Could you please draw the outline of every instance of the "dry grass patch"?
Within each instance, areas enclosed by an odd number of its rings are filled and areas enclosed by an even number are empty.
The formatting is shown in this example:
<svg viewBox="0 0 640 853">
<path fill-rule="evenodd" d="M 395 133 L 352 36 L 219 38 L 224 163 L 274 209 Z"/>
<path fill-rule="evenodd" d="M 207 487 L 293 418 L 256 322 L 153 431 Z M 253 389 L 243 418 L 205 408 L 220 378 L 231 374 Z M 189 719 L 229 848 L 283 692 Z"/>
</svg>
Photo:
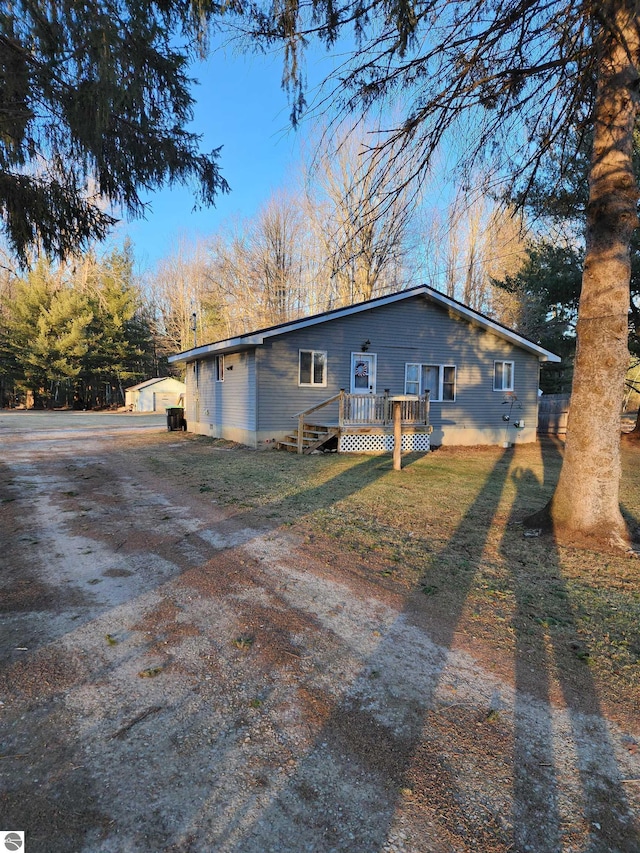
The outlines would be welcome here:
<svg viewBox="0 0 640 853">
<path fill-rule="evenodd" d="M 324 548 L 329 564 L 332 560 L 416 598 L 424 615 L 445 635 L 464 634 L 475 652 L 505 676 L 522 680 L 523 661 L 531 661 L 530 674 L 521 685 L 567 704 L 579 696 L 585 709 L 600 701 L 615 718 L 637 719 L 640 690 L 640 560 L 557 546 L 550 537 L 529 538 L 521 524 L 523 517 L 544 505 L 552 493 L 561 466 L 562 446 L 553 442 L 505 449 L 490 447 L 444 449 L 425 455 L 406 455 L 402 472 L 393 472 L 390 456 L 301 456 L 271 452 L 259 453 L 202 438 L 185 443 L 174 474 L 193 491 L 210 493 L 212 501 L 262 519 L 268 524 L 292 526 L 315 553 Z M 625 447 L 621 504 L 631 526 L 637 524 L 640 499 L 640 448 Z"/>
</svg>

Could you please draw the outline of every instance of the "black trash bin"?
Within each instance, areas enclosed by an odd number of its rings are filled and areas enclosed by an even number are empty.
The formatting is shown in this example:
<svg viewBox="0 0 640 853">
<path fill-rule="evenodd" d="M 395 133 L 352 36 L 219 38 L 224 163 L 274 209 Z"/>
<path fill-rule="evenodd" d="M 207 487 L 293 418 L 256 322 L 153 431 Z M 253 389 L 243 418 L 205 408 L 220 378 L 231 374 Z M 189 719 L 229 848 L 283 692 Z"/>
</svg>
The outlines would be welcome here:
<svg viewBox="0 0 640 853">
<path fill-rule="evenodd" d="M 184 410 L 180 407 L 172 407 L 166 409 L 167 415 L 167 431 L 183 430 L 184 426 Z"/>
</svg>

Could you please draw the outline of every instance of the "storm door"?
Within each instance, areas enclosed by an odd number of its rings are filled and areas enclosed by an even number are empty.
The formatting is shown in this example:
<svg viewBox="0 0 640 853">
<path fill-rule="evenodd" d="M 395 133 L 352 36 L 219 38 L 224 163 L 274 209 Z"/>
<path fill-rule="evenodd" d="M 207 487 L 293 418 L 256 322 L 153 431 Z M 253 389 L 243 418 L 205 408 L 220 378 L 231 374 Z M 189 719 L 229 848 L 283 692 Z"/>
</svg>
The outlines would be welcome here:
<svg viewBox="0 0 640 853">
<path fill-rule="evenodd" d="M 368 353 L 351 353 L 351 394 L 376 394 L 376 354 Z"/>
</svg>

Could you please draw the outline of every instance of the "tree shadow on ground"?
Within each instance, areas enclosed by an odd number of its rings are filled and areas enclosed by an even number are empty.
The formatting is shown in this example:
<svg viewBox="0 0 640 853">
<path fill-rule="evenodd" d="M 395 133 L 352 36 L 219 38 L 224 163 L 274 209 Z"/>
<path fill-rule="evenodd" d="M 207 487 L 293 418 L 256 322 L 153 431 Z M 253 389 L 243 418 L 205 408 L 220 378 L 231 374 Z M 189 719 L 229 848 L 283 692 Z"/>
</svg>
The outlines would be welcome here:
<svg viewBox="0 0 640 853">
<path fill-rule="evenodd" d="M 428 636 L 429 626 L 420 592 L 411 596 L 404 611 L 389 622 L 372 652 L 364 657 L 359 675 L 349 686 L 339 686 L 335 705 L 316 736 L 313 745 L 298 762 L 293 773 L 249 826 L 238 813 L 214 841 L 220 849 L 249 853 L 274 849 L 282 853 L 345 851 L 372 853 L 381 850 L 389 837 L 404 788 L 410 783 L 412 795 L 428 804 L 414 813 L 415 821 L 423 821 L 424 839 L 415 839 L 413 850 L 452 850 L 441 838 L 449 837 L 451 843 L 473 843 L 478 850 L 508 850 L 509 837 L 497 820 L 480 820 L 461 793 L 463 783 L 454 767 L 449 765 L 437 733 L 429 734 L 429 716 L 440 702 L 436 696 L 446 670 L 456 631 L 481 558 L 484 544 L 501 499 L 508 467 L 503 453 L 451 538 L 451 543 L 435 560 L 459 556 L 461 542 L 473 538 L 478 544 L 473 553 L 465 552 L 465 568 L 452 579 L 447 618 L 439 625 L 437 644 Z M 278 835 L 279 827 L 288 827 L 286 835 Z M 458 725 L 465 725 L 458 708 Z"/>
<path fill-rule="evenodd" d="M 512 745 L 511 762 L 505 755 L 499 729 L 484 724 L 501 706 L 491 679 L 467 703 L 446 701 L 446 690 L 456 690 L 456 667 L 463 665 L 455 652 L 455 636 L 483 559 L 483 552 L 509 476 L 517 490 L 509 522 L 516 521 L 548 497 L 549 482 L 541 484 L 530 470 L 509 471 L 510 453 L 502 454 L 445 548 L 434 560 L 461 567 L 450 576 L 447 619 L 430 623 L 428 603 L 417 595 L 410 596 L 402 613 L 386 627 L 378 644 L 364 660 L 358 677 L 343 690 L 308 751 L 256 819 L 246 822 L 239 813 L 216 840 L 222 849 L 245 853 L 274 849 L 287 853 L 330 850 L 375 853 L 406 837 L 396 837 L 399 811 L 412 814 L 411 829 L 420 833 L 410 849 L 436 851 L 458 849 L 558 853 L 572 843 L 591 853 L 637 853 L 640 840 L 634 830 L 606 720 L 601 712 L 597 688 L 589 669 L 557 550 L 547 539 L 539 541 L 530 561 L 522 561 L 522 548 L 512 549 L 513 536 L 522 537 L 522 528 L 507 527 L 500 550 L 510 568 L 515 603 L 515 677 L 514 722 L 506 737 Z M 556 602 L 552 614 L 531 599 L 527 573 L 543 573 L 548 600 Z M 511 791 L 470 791 L 474 779 L 493 776 L 511 779 Z M 546 449 L 545 479 L 555 482 L 560 461 L 559 446 Z"/>
<path fill-rule="evenodd" d="M 65 457 L 52 460 L 56 473 L 53 478 L 46 476 L 35 486 L 29 482 L 48 469 L 42 462 L 37 470 L 30 462 L 0 463 L 0 534 L 6 533 L 6 544 L 0 559 L 0 612 L 5 617 L 0 624 L 0 664 L 9 664 L 16 658 L 13 620 L 18 620 L 24 646 L 34 649 L 67 632 L 65 620 L 47 619 L 46 623 L 36 616 L 74 609 L 74 629 L 98 614 L 152 591 L 193 566 L 194 558 L 206 563 L 226 548 L 240 546 L 298 517 L 331 506 L 372 484 L 391 470 L 390 456 L 369 456 L 319 485 L 311 486 L 270 502 L 263 511 L 226 508 L 212 524 L 175 535 L 164 521 L 156 520 L 152 528 L 143 511 L 138 515 L 127 484 L 135 465 L 123 465 L 117 476 L 108 472 L 104 463 L 92 459 L 96 449 L 88 450 L 92 471 L 84 465 L 71 466 Z M 92 539 L 104 545 L 91 582 L 102 586 L 87 586 L 87 578 L 65 576 L 65 583 L 54 584 L 48 578 L 52 564 L 62 560 L 55 538 L 60 531 L 68 536 L 68 557 L 89 553 Z M 49 525 L 57 512 L 59 521 L 42 535 L 39 501 L 44 504 Z M 423 452 L 404 455 L 403 464 L 408 468 L 424 456 Z M 78 527 L 76 523 L 85 513 L 90 506 L 93 524 Z M 152 492 L 162 495 L 167 485 L 164 471 Z M 71 513 L 68 503 L 80 499 L 83 507 Z M 165 516 L 165 504 L 157 503 L 158 518 Z M 122 512 L 114 516 L 113 507 L 122 506 Z M 101 592 L 108 588 L 109 592 L 101 603 Z M 74 461 L 82 460 L 81 447 Z M 138 581 L 144 572 L 144 585 Z M 143 493 L 139 500 L 150 500 Z"/>
<path fill-rule="evenodd" d="M 85 623 L 99 623 L 94 602 L 84 610 L 74 601 L 79 608 L 70 625 L 63 620 L 47 629 L 45 644 L 29 643 L 29 653 L 15 661 L 15 638 L 8 629 L 6 642 L 10 660 L 0 669 L 0 682 L 13 699 L 21 697 L 27 701 L 37 732 L 32 732 L 28 721 L 16 727 L 4 745 L 7 749 L 2 769 L 9 771 L 9 760 L 20 763 L 20 773 L 5 776 L 0 797 L 7 824 L 27 828 L 33 851 L 50 851 L 54 838 L 56 847 L 79 849 L 95 827 L 110 822 L 99 810 L 106 805 L 98 790 L 94 790 L 91 771 L 85 772 L 82 756 L 83 744 L 59 729 L 65 696 L 96 682 L 98 692 L 105 690 L 102 656 L 88 661 L 81 648 L 75 650 L 84 667 L 75 666 L 62 683 L 57 658 L 71 657 L 74 665 L 77 657 L 56 644 L 56 638 L 71 634 L 81 634 Z M 319 486 L 305 489 L 293 496 L 271 503 L 274 519 L 261 519 L 261 530 L 249 528 L 254 512 L 241 512 L 212 525 L 214 535 L 208 547 L 205 540 L 199 543 L 200 559 L 205 563 L 210 560 L 215 574 L 217 558 L 225 556 L 223 550 L 246 544 L 264 532 L 268 532 L 280 526 L 282 514 L 291 515 L 301 501 L 307 512 L 330 506 L 374 482 L 390 470 L 391 463 L 389 457 L 367 457 L 355 466 Z M 140 817 L 140 835 L 134 843 L 136 850 L 154 851 L 167 848 L 171 834 L 151 809 Z M 189 533 L 163 549 L 176 567 L 175 576 L 150 578 L 143 592 L 145 596 L 193 568 L 193 554 L 187 559 L 181 548 L 195 536 Z M 16 564 L 17 583 L 29 593 L 20 608 L 35 615 L 53 609 L 61 603 L 47 589 L 35 600 L 32 587 L 37 570 L 25 576 L 26 566 Z M 65 479 L 62 488 L 54 477 L 47 499 L 53 506 L 63 498 L 71 480 Z M 158 530 L 149 531 L 142 546 L 146 550 L 159 550 L 162 542 L 160 525 Z M 101 539 L 105 536 L 96 523 L 78 539 L 86 549 L 87 538 Z M 57 670 L 38 683 L 38 671 L 52 657 Z M 94 498 L 98 504 L 104 486 L 104 477 L 96 477 L 87 487 L 97 489 Z M 21 524 L 30 525 L 30 507 L 23 501 Z M 118 603 L 128 605 L 141 595 L 138 587 L 132 587 L 132 595 Z M 52 757 L 59 764 L 54 772 L 48 773 L 42 769 Z M 411 465 L 424 454 L 411 454 L 404 458 L 404 465 Z M 142 746 L 138 754 L 140 761 L 147 761 L 149 750 Z M 46 775 L 34 793 L 31 776 L 41 777 Z M 28 679 L 29 693 L 25 693 L 24 671 L 36 673 Z M 111 504 L 119 498 L 115 488 L 107 495 Z M 119 608 L 106 601 L 102 610 L 106 613 Z M 194 702 L 188 686 L 183 703 Z M 198 774 L 198 769 L 186 762 L 185 771 Z M 202 815 L 199 802 L 192 804 L 195 814 Z M 138 522 L 133 510 L 129 508 L 132 525 Z M 47 740 L 45 746 L 39 750 L 40 743 L 38 735 Z M 122 548 L 121 555 L 125 562 L 130 555 Z M 179 700 L 172 710 L 177 713 L 182 705 Z M 134 536 L 136 550 L 140 550 L 140 541 Z M 12 603 L 11 615 L 20 615 Z M 39 552 L 38 556 L 47 561 L 49 555 Z M 172 728 L 176 723 L 168 718 L 167 725 Z M 111 745 L 109 752 L 116 755 L 116 747 Z M 91 490 L 85 492 L 87 501 L 91 499 Z M 18 465 L 10 468 L 13 477 Z M 127 705 L 128 696 L 120 699 Z M 86 470 L 75 475 L 86 476 Z M 34 562 L 30 556 L 27 568 Z M 234 738 L 229 741 L 236 748 Z"/>
<path fill-rule="evenodd" d="M 545 503 L 546 489 L 532 470 L 515 467 L 510 475 L 517 491 L 501 546 L 502 554 L 510 571 L 516 610 L 512 625 L 515 631 L 515 706 L 513 758 L 514 779 L 513 804 L 514 845 L 516 850 L 534 850 L 538 853 L 557 853 L 568 848 L 593 852 L 638 853 L 640 838 L 633 826 L 625 791 L 618 781 L 620 774 L 606 720 L 601 709 L 598 689 L 589 666 L 589 650 L 580 634 L 576 611 L 557 548 L 550 537 L 531 539 L 526 561 L 522 559 L 521 528 L 514 527 L 533 505 Z M 560 446 L 547 442 L 544 478 L 555 482 L 560 460 Z M 573 790 L 563 789 L 559 777 L 574 779 Z M 575 804 L 582 810 L 576 821 Z"/>
<path fill-rule="evenodd" d="M 139 836 L 131 848 L 146 852 L 162 849 L 184 853 L 206 849 L 244 853 L 329 853 L 375 853 L 391 849 L 402 826 L 402 813 L 409 813 L 416 838 L 397 837 L 398 848 L 435 853 L 464 849 L 495 853 L 530 848 L 541 853 L 561 850 L 563 793 L 559 788 L 558 736 L 551 719 L 552 670 L 574 651 L 552 647 L 539 622 L 531 629 L 524 579 L 529 563 L 512 572 L 518 605 L 516 676 L 521 693 L 516 700 L 516 727 L 505 735 L 513 745 L 512 761 L 506 763 L 499 725 L 485 725 L 495 687 L 489 678 L 473 696 L 456 696 L 461 686 L 460 668 L 466 666 L 478 682 L 474 661 L 456 652 L 456 639 L 509 476 L 518 488 L 512 518 L 531 507 L 531 498 L 542 488 L 527 470 L 510 475 L 511 452 L 502 453 L 444 549 L 432 559 L 448 568 L 446 613 L 433 622 L 429 598 L 419 592 L 410 595 L 402 612 L 380 608 L 378 637 L 354 635 L 348 617 L 341 621 L 319 595 L 305 611 L 289 612 L 291 637 L 299 624 L 322 628 L 336 647 L 362 662 L 355 676 L 339 682 L 340 666 L 329 664 L 326 672 L 309 672 L 296 663 L 301 708 L 314 703 L 321 689 L 334 699 L 325 716 L 319 715 L 307 748 L 292 744 L 292 766 L 259 786 L 249 775 L 264 776 L 270 765 L 269 753 L 244 756 L 239 718 L 217 718 L 220 746 L 216 754 L 226 766 L 215 767 L 202 779 L 201 796 L 187 804 L 179 826 L 188 826 L 178 839 L 170 821 L 162 823 L 158 802 L 139 818 Z M 567 709 L 567 733 L 574 744 L 577 786 L 568 800 L 585 803 L 585 829 L 592 853 L 613 850 L 628 853 L 636 849 L 620 828 L 627 814 L 623 793 L 610 780 L 616 778 L 615 759 L 598 707 L 596 690 L 588 672 L 576 681 L 560 680 Z M 214 579 L 219 565 L 238 556 L 231 550 L 279 526 L 281 516 L 328 507 L 366 487 L 391 470 L 389 457 L 369 457 L 324 483 L 270 504 L 262 530 L 251 530 L 255 512 L 242 512 L 212 525 L 211 574 Z M 176 718 L 187 719 L 196 702 L 190 690 L 166 711 L 164 724 L 174 730 Z M 475 778 L 515 778 L 513 790 L 475 791 Z M 197 776 L 207 758 L 198 752 L 181 759 L 180 774 Z M 73 766 L 66 777 L 58 776 L 55 785 L 66 813 L 74 778 Z M 549 584 L 558 585 L 563 608 L 566 598 L 557 555 L 552 549 Z M 147 761 L 149 750 L 143 735 L 127 759 Z M 232 796 L 223 773 L 242 777 L 247 788 Z M 31 782 L 26 776 L 19 784 L 13 802 L 18 814 Z M 286 747 L 287 732 L 277 732 L 264 748 Z M 528 709 L 532 695 L 540 705 L 535 729 Z M 83 839 L 81 825 L 68 841 L 79 848 Z M 555 829 L 546 841 L 540 834 L 540 826 L 549 824 Z M 215 826 L 207 826 L 209 812 L 225 818 Z M 86 782 L 85 804 L 92 800 L 91 783 Z M 211 591 L 218 600 L 225 592 L 223 585 Z M 505 559 L 510 557 L 507 535 L 502 546 Z M 465 776 L 472 765 L 484 774 Z M 500 819 L 513 806 L 512 821 Z M 596 846 L 604 836 L 612 846 Z M 177 784 L 175 773 L 166 784 Z M 606 815 L 605 800 L 614 815 Z M 365 594 L 359 604 L 370 604 Z"/>
</svg>

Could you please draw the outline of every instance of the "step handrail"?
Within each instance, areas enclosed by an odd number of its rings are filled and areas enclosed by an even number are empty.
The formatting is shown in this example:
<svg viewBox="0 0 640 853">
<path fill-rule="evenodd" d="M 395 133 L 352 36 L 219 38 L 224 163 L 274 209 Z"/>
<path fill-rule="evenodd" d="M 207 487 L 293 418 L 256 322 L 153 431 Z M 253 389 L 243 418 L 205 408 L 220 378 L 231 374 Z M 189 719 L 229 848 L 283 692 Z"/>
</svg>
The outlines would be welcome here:
<svg viewBox="0 0 640 853">
<path fill-rule="evenodd" d="M 291 416 L 293 418 L 297 418 L 305 416 L 337 400 L 344 395 L 344 391 L 340 391 L 339 393 L 331 397 L 312 407 Z"/>
<path fill-rule="evenodd" d="M 297 453 L 302 455 L 303 451 L 303 429 L 305 420 L 308 415 L 338 400 L 340 401 L 340 409 L 339 422 L 342 422 L 342 414 L 344 394 L 344 389 L 341 389 L 339 393 L 315 405 L 292 416 L 298 420 Z"/>
</svg>

